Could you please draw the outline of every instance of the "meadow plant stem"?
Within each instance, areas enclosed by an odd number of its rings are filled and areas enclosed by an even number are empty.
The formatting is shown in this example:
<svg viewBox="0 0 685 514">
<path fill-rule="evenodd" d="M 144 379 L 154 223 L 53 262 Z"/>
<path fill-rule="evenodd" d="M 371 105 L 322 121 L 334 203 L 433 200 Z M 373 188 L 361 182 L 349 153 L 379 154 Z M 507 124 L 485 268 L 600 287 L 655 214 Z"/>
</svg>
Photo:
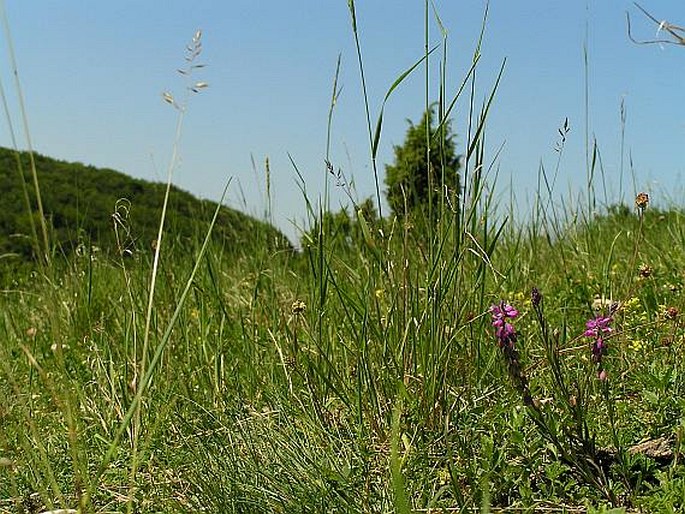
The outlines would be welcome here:
<svg viewBox="0 0 685 514">
<path fill-rule="evenodd" d="M 621 125 L 620 146 L 620 154 L 619 177 L 619 196 L 618 201 L 621 205 L 624 201 L 624 191 L 623 186 L 624 178 L 625 144 L 625 138 L 627 114 L 627 109 L 625 103 L 625 97 L 622 97 L 620 105 L 620 121 Z"/>
<path fill-rule="evenodd" d="M 378 174 L 376 155 L 374 148 L 374 134 L 371 124 L 371 119 L 369 102 L 360 43 L 357 25 L 356 9 L 354 0 L 348 0 L 348 6 L 351 17 L 352 27 L 360 75 L 366 116 L 367 127 L 369 138 L 370 148 L 372 152 L 371 158 L 375 184 L 378 215 L 380 218 L 382 215 L 382 211 L 380 185 Z"/>
<path fill-rule="evenodd" d="M 433 125 L 432 115 L 433 111 L 431 107 L 430 96 L 430 75 L 429 48 L 429 2 L 424 0 L 424 55 L 425 59 L 424 68 L 424 109 L 428 116 L 428 121 L 425 126 L 426 165 L 427 165 L 426 171 L 427 175 L 428 191 L 433 192 L 435 188 L 432 165 L 431 164 L 431 146 L 432 140 L 431 128 Z M 434 222 L 433 211 L 435 207 L 433 204 L 433 194 L 428 194 L 428 241 L 433 241 Z M 429 244 L 429 258 L 432 264 L 434 257 L 433 252 L 434 244 Z"/>
<path fill-rule="evenodd" d="M 45 262 L 40 258 L 41 252 L 41 243 L 37 232 L 35 220 L 33 215 L 33 211 L 26 183 L 21 155 L 18 146 L 7 99 L 4 86 L 0 79 L 0 94 L 2 101 L 5 118 L 10 135 L 14 152 L 16 166 L 22 190 L 22 193 L 31 232 L 33 249 L 38 262 L 42 265 Z"/>
<path fill-rule="evenodd" d="M 637 264 L 637 260 L 641 246 L 644 242 L 644 221 L 645 211 L 648 205 L 649 197 L 644 193 L 639 193 L 636 198 L 636 206 L 638 210 L 639 222 L 637 234 L 634 241 L 634 247 L 628 269 L 628 292 L 626 298 L 630 298 L 633 294 L 634 282 L 636 276 L 635 271 Z M 645 199 L 643 204 L 639 203 L 643 198 Z"/>
<path fill-rule="evenodd" d="M 584 80 L 584 97 L 585 117 L 584 134 L 585 156 L 587 199 L 587 217 L 588 221 L 592 218 L 593 206 L 593 195 L 594 183 L 593 170 L 590 164 L 590 108 L 589 71 L 589 23 L 586 18 L 586 23 L 585 40 L 583 46 Z"/>
<path fill-rule="evenodd" d="M 167 178 L 165 192 L 157 236 L 154 242 L 155 247 L 150 282 L 150 288 L 146 313 L 144 333 L 143 348 L 141 357 L 140 372 L 141 376 L 145 374 L 147 351 L 149 344 L 151 320 L 154 303 L 154 297 L 158 272 L 164 229 L 173 173 L 178 161 L 178 151 L 185 114 L 185 106 L 179 110 L 171 157 L 167 171 Z M 183 105 L 187 104 L 188 93 L 186 93 L 186 100 Z"/>
<path fill-rule="evenodd" d="M 42 201 L 38 178 L 32 142 L 25 105 L 22 87 L 21 86 L 11 33 L 4 0 L 0 0 L 1 17 L 6 41 L 18 99 L 29 157 L 32 176 L 43 240 L 43 244 L 42 253 L 38 255 L 42 261 L 49 265 L 50 263 L 50 248 L 48 232 Z"/>
<path fill-rule="evenodd" d="M 157 236 L 154 242 L 154 254 L 150 280 L 150 284 L 143 336 L 143 346 L 139 368 L 135 373 L 134 379 L 137 393 L 144 390 L 143 382 L 137 379 L 141 376 L 146 376 L 146 368 L 151 328 L 151 324 L 156 286 L 165 224 L 173 173 L 178 161 L 178 152 L 187 102 L 190 92 L 186 92 L 184 101 L 179 111 L 171 157 L 168 167 L 165 191 Z M 138 454 L 138 436 L 141 423 L 140 400 L 136 404 L 132 438 L 132 463 L 130 477 L 130 485 L 134 485 L 137 472 Z M 133 495 L 129 493 L 129 500 L 127 506 L 127 512 L 131 512 L 133 508 Z"/>
<path fill-rule="evenodd" d="M 337 59 L 330 104 L 327 119 L 325 160 L 328 164 L 330 161 L 330 153 L 333 117 L 334 112 L 340 92 L 338 85 L 341 63 L 341 54 L 339 54 Z M 323 203 L 326 211 L 330 210 L 330 174 L 328 170 L 325 174 L 324 197 Z"/>
<path fill-rule="evenodd" d="M 528 410 L 541 435 L 555 446 L 563 461 L 567 463 L 576 474 L 589 484 L 593 484 L 613 506 L 619 502 L 610 486 L 610 481 L 602 465 L 594 444 L 594 435 L 590 433 L 586 419 L 588 414 L 585 402 L 587 401 L 578 385 L 575 395 L 567 383 L 567 372 L 564 368 L 558 350 L 557 333 L 551 334 L 544 312 L 543 295 L 537 288 L 532 288 L 531 301 L 539 328 L 548 363 L 552 372 L 554 386 L 559 393 L 557 397 L 559 403 L 570 415 L 570 425 L 562 420 L 550 422 L 546 417 L 557 415 L 551 412 L 546 414 L 539 408 Z M 601 328 L 608 325 L 598 325 L 597 331 L 601 334 Z M 556 427 L 561 427 L 562 436 L 560 438 Z"/>
</svg>

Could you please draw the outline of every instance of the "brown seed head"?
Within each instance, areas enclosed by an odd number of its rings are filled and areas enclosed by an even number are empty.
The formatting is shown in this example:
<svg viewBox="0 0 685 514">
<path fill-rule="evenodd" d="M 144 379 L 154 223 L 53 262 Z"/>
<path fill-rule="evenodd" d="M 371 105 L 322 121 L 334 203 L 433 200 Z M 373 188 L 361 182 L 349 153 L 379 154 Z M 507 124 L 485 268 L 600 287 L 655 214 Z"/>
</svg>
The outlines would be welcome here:
<svg viewBox="0 0 685 514">
<path fill-rule="evenodd" d="M 299 300 L 297 300 L 292 303 L 291 309 L 293 314 L 303 314 L 306 309 L 306 305 L 303 301 Z"/>
<path fill-rule="evenodd" d="M 670 320 L 674 320 L 678 318 L 679 314 L 679 310 L 675 307 L 671 306 L 666 310 L 665 317 Z"/>
<path fill-rule="evenodd" d="M 639 268 L 639 273 L 640 277 L 644 278 L 648 278 L 652 275 L 653 269 L 649 266 L 645 264 L 641 264 Z"/>
<path fill-rule="evenodd" d="M 647 208 L 649 202 L 649 198 L 648 194 L 644 192 L 639 192 L 635 199 L 635 204 L 638 209 L 640 212 Z"/>
</svg>

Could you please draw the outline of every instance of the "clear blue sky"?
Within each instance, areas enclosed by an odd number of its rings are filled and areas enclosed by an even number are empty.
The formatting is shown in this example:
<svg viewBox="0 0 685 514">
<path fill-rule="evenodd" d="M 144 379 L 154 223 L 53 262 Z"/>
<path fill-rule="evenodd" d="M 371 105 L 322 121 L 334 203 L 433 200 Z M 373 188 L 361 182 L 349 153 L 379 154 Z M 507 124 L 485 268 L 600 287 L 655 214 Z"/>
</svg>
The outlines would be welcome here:
<svg viewBox="0 0 685 514">
<path fill-rule="evenodd" d="M 6 3 L 35 150 L 54 157 L 117 169 L 140 178 L 163 181 L 171 150 L 177 113 L 160 99 L 163 91 L 179 92 L 183 85 L 175 70 L 182 65 L 184 47 L 198 27 L 203 30 L 203 68 L 197 76 L 211 87 L 191 99 L 181 142 L 181 165 L 174 173 L 174 183 L 199 196 L 216 200 L 227 178 L 233 177 L 228 203 L 260 217 L 264 212 L 264 159 L 271 161 L 274 221 L 292 237 L 305 218 L 304 204 L 288 156 L 289 152 L 305 178 L 309 194 L 317 198 L 323 188 L 327 116 L 337 55 L 342 54 L 341 95 L 334 114 L 331 159 L 353 179 L 360 199 L 374 194 L 364 111 L 347 1 L 340 0 L 147 1 L 24 0 Z M 511 184 L 522 204 L 534 189 L 540 162 L 551 171 L 555 167 L 557 131 L 567 116 L 571 127 L 557 185 L 559 195 L 585 182 L 585 126 L 583 45 L 588 41 L 591 137 L 597 137 L 607 179 L 615 196 L 619 193 L 621 100 L 627 108 L 624 196 L 629 200 L 633 193 L 627 157 L 631 154 L 638 187 L 679 202 L 685 163 L 685 104 L 682 91 L 685 80 L 685 47 L 632 44 L 627 37 L 625 13 L 630 10 L 634 35 L 648 40 L 657 30 L 629 1 L 491 1 L 478 77 L 477 101 L 484 100 L 504 59 L 508 61 L 491 114 L 487 137 L 490 157 L 503 145 L 497 164 L 501 189 Z M 357 16 L 374 119 L 386 90 L 398 75 L 423 54 L 423 0 L 357 0 Z M 452 95 L 469 67 L 485 3 L 477 0 L 435 2 L 448 33 L 448 86 Z M 387 106 L 379 159 L 380 171 L 392 158 L 392 145 L 402 143 L 409 118 L 417 121 L 424 109 L 424 79 L 422 69 L 393 94 Z M 658 18 L 685 25 L 685 11 L 676 0 L 652 0 L 643 4 Z M 463 152 L 467 102 L 459 101 L 452 124 Z M 8 90 L 11 83 L 4 45 L 0 60 L 3 83 Z M 11 145 L 6 125 L 0 126 L 0 145 Z M 346 200 L 343 192 L 333 188 L 333 207 Z M 440 43 L 440 31 L 431 23 L 431 42 Z M 437 89 L 434 79 L 430 91 L 433 100 Z M 253 172 L 252 156 L 259 171 Z"/>
</svg>

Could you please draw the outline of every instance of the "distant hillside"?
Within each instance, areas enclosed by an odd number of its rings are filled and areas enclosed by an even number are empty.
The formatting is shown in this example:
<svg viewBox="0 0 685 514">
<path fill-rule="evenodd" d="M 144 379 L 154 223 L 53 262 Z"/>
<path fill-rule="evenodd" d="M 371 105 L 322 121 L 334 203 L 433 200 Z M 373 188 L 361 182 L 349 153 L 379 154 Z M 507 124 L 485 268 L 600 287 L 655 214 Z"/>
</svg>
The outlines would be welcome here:
<svg viewBox="0 0 685 514">
<path fill-rule="evenodd" d="M 37 154 L 35 157 L 44 208 L 51 232 L 51 242 L 58 250 L 68 254 L 82 243 L 98 245 L 105 252 L 117 248 L 113 215 L 118 205 L 120 240 L 130 249 L 148 249 L 155 239 L 166 185 L 132 178 L 117 171 L 61 161 Z M 30 221 L 27 211 L 15 153 L 11 150 L 0 147 L 0 195 L 2 199 L 0 211 L 0 255 L 17 254 L 22 257 L 33 256 Z M 214 231 L 214 239 L 224 244 L 227 250 L 238 249 L 244 250 L 259 245 L 271 248 L 292 248 L 287 238 L 274 227 L 232 209 L 223 207 Z M 201 241 L 216 207 L 216 202 L 201 200 L 173 186 L 171 194 L 165 236 L 183 244 Z M 39 225 L 27 153 L 21 153 L 24 176 L 38 229 Z"/>
</svg>

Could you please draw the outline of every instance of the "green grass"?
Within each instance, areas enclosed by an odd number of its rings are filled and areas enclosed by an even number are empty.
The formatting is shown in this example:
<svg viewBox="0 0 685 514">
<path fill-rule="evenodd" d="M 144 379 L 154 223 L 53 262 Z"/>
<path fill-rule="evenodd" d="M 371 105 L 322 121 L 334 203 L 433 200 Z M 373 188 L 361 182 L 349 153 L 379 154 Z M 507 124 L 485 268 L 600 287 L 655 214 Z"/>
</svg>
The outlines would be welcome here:
<svg viewBox="0 0 685 514">
<path fill-rule="evenodd" d="M 83 509 L 96 512 L 121 511 L 128 504 L 134 511 L 289 512 L 379 512 L 434 508 L 565 507 L 614 503 L 664 512 L 680 509 L 684 491 L 680 449 L 683 427 L 684 327 L 673 307 L 682 313 L 683 258 L 671 249 L 682 245 L 685 215 L 677 211 L 646 211 L 642 221 L 630 210 L 596 218 L 586 224 L 567 227 L 563 240 L 536 240 L 505 230 L 485 261 L 481 250 L 488 247 L 485 224 L 458 247 L 453 240 L 430 261 L 419 237 L 393 229 L 332 255 L 316 245 L 293 257 L 290 253 L 229 257 L 209 246 L 148 389 L 143 396 L 139 417 L 127 424 L 106 469 L 97 472 L 134 398 L 141 350 L 151 257 L 143 255 L 125 265 L 105 257 L 57 262 L 45 271 L 16 276 L 0 297 L 2 419 L 0 505 L 5 511 L 31 511 L 32 501 L 51 507 L 75 507 L 88 489 L 95 491 Z M 512 382 L 490 326 L 488 307 L 503 298 L 517 306 L 520 362 L 552 428 L 541 429 Z M 195 259 L 179 252 L 160 267 L 147 363 L 177 307 Z M 620 302 L 605 364 L 609 379 L 598 381 L 588 342 L 580 338 L 597 294 Z M 568 437 L 578 424 L 551 370 L 555 364 L 581 407 L 578 411 L 597 452 L 583 450 Z M 528 297 L 533 284 L 543 290 L 546 324 L 559 332 L 557 360 L 549 355 Z M 605 468 L 605 492 L 573 463 L 603 452 L 615 455 Z M 664 461 L 626 451 L 642 440 L 667 436 L 672 454 Z M 552 432 L 563 439 L 560 448 L 549 442 Z M 130 476 L 135 441 L 137 470 Z"/>
<path fill-rule="evenodd" d="M 485 97 L 482 111 L 468 113 L 461 195 L 457 205 L 441 201 L 427 218 L 373 219 L 368 201 L 348 217 L 325 212 L 302 184 L 303 200 L 310 208 L 311 228 L 299 253 L 267 246 L 226 251 L 211 237 L 184 244 L 166 227 L 158 253 L 138 249 L 126 254 L 77 252 L 41 265 L 19 267 L 1 260 L 0 314 L 0 512 L 34 512 L 68 507 L 86 512 L 379 512 L 680 512 L 685 502 L 685 468 L 681 463 L 685 421 L 685 326 L 683 319 L 685 213 L 676 207 L 665 211 L 616 206 L 601 211 L 585 204 L 557 206 L 541 193 L 528 223 L 516 226 L 497 202 L 484 140 L 494 87 Z M 512 322 L 518 335 L 513 348 L 499 345 L 489 309 L 506 301 L 520 311 Z M 606 353 L 593 361 L 593 338 L 583 337 L 587 321 L 600 314 L 612 317 Z M 375 161 L 382 117 L 374 130 L 367 111 L 371 158 Z M 470 106 L 479 105 L 473 69 L 464 81 Z M 441 88 L 437 111 L 446 116 L 454 103 Z M 637 445 L 643 441 L 660 442 L 658 453 Z M 354 26 L 360 66 L 362 48 Z"/>
</svg>

